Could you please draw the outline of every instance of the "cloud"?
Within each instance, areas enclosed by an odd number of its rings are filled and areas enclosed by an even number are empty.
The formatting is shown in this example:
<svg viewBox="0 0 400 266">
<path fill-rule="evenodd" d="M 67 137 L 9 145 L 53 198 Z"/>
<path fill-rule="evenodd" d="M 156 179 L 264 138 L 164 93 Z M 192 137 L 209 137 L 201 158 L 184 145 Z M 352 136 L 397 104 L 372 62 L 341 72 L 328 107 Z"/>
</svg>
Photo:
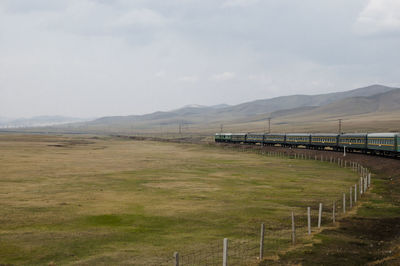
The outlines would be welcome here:
<svg viewBox="0 0 400 266">
<path fill-rule="evenodd" d="M 358 17 L 354 26 L 355 30 L 358 34 L 365 35 L 381 34 L 394 33 L 400 33 L 400 0 L 370 0 L 365 8 L 361 12 Z"/>
<path fill-rule="evenodd" d="M 85 36 L 118 36 L 126 38 L 131 34 L 136 34 L 135 38 L 140 37 L 145 38 L 155 34 L 157 30 L 166 26 L 170 21 L 158 11 L 149 7 L 130 7 L 112 2 L 108 2 L 88 0 L 71 0 L 67 6 L 50 9 L 30 9 L 31 16 L 35 16 L 39 18 L 44 29 L 56 32 L 63 31 L 67 33 Z M 14 10 L 20 14 L 27 13 L 22 7 L 5 6 L 10 10 Z"/>
<path fill-rule="evenodd" d="M 154 76 L 157 78 L 165 78 L 167 76 L 165 71 L 163 70 L 158 71 L 157 74 L 156 72 Z"/>
<path fill-rule="evenodd" d="M 225 81 L 233 79 L 236 76 L 235 73 L 231 72 L 224 72 L 222 73 L 216 74 L 211 77 L 212 80 L 221 81 Z"/>
<path fill-rule="evenodd" d="M 198 81 L 198 77 L 196 76 L 182 76 L 184 77 L 180 77 L 178 80 L 182 82 L 186 82 L 193 83 Z"/>
<path fill-rule="evenodd" d="M 226 0 L 222 5 L 222 7 L 242 7 L 249 6 L 255 4 L 259 2 L 259 0 Z"/>
<path fill-rule="evenodd" d="M 116 17 L 114 21 L 110 24 L 115 27 L 130 27 L 134 26 L 149 27 L 161 27 L 167 25 L 167 19 L 158 13 L 153 10 L 146 8 L 139 9 L 135 9 Z"/>
<path fill-rule="evenodd" d="M 303 1 L 283 0 L 258 1 L 254 0 L 168 0 L 68 0 L 64 1 L 44 0 L 0 0 L 0 113 L 4 116 L 21 116 L 51 114 L 61 114 L 71 116 L 88 116 L 141 114 L 161 110 L 166 110 L 193 103 L 212 105 L 224 102 L 233 104 L 255 99 L 290 94 L 320 93 L 348 89 L 371 83 L 383 83 L 398 87 L 400 52 L 400 38 L 384 38 L 374 33 L 363 39 L 352 27 L 356 23 L 364 32 L 370 28 L 394 37 L 398 16 L 397 1 L 382 0 L 385 6 L 378 1 L 360 0 L 338 0 L 332 1 L 310 0 Z"/>
</svg>

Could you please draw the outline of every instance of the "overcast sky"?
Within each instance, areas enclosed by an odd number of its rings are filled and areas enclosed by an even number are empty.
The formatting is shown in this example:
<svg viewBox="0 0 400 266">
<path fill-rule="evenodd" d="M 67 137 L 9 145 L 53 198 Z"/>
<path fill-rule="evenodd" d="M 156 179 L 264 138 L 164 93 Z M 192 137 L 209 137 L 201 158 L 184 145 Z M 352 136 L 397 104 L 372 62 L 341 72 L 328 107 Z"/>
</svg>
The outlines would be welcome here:
<svg viewBox="0 0 400 266">
<path fill-rule="evenodd" d="M 81 117 L 140 114 L 161 110 L 173 109 L 189 104 L 213 105 L 222 103 L 235 104 L 251 100 L 291 94 L 312 94 L 347 90 L 377 83 L 400 87 L 400 0 L 153 0 L 0 0 L 0 117 L 26 117 L 38 115 L 61 115 Z"/>
</svg>

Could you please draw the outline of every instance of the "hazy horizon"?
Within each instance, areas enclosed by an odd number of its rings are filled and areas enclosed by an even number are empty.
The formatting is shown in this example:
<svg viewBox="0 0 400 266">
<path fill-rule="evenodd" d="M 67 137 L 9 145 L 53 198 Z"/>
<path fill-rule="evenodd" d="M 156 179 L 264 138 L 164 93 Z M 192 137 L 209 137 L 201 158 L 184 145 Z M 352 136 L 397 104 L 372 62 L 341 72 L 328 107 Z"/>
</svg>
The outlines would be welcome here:
<svg viewBox="0 0 400 266">
<path fill-rule="evenodd" d="M 0 2 L 0 117 L 14 118 L 53 115 L 72 117 L 97 117 L 119 115 L 137 115 L 159 111 L 168 111 L 192 104 L 207 105 L 227 104 L 232 105 L 254 100 L 296 94 L 317 94 L 350 90 L 375 84 L 396 87 L 400 87 L 399 75 L 400 19 L 400 2 L 395 0 L 318 1 L 314 0 L 296 1 L 221 0 L 217 1 L 179 0 L 166 1 L 86 0 L 51 1 L 5 0 Z"/>
<path fill-rule="evenodd" d="M 100 118 L 102 117 L 115 116 L 143 115 L 149 114 L 157 112 L 168 112 L 178 110 L 183 108 L 192 107 L 200 107 L 198 108 L 206 107 L 210 107 L 226 105 L 226 107 L 229 107 L 246 103 L 259 100 L 264 100 L 287 96 L 295 96 L 295 94 L 290 95 L 284 95 L 270 98 L 258 99 L 254 99 L 247 102 L 240 102 L 236 104 L 230 104 L 222 103 L 214 105 L 185 104 L 186 105 L 166 110 L 156 110 L 152 112 L 148 113 L 138 114 L 114 115 L 94 116 L 90 117 L 86 116 L 65 116 L 57 114 L 45 114 L 32 116 L 18 117 L 10 117 L 0 116 L 0 123 L 2 119 L 3 122 L 7 121 L 23 119 L 40 118 L 47 118 L 45 117 L 53 118 L 57 117 L 64 118 L 77 119 L 81 119 L 84 121 L 88 121 Z M 380 84 L 374 84 L 365 87 L 374 86 L 380 86 L 391 87 Z M 318 95 L 321 93 L 317 93 L 313 94 L 306 94 L 310 96 Z M 354 88 L 349 90 L 358 89 L 358 88 Z M 337 93 L 335 92 L 326 92 L 329 93 Z M 397 89 L 397 86 L 392 88 Z M 339 92 L 341 91 L 336 91 Z M 301 94 L 296 94 L 299 95 Z"/>
</svg>

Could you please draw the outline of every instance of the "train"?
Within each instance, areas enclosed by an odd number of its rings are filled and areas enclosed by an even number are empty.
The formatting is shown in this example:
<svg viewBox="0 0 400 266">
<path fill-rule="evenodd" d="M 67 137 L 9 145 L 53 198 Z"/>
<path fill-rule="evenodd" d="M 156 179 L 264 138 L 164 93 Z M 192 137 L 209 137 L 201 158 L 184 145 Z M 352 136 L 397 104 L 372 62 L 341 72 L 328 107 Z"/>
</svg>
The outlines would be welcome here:
<svg viewBox="0 0 400 266">
<path fill-rule="evenodd" d="M 235 143 L 260 145 L 267 146 L 267 145 L 274 146 L 292 147 L 296 148 L 300 147 L 318 150 L 332 150 L 336 151 L 357 152 L 367 154 L 381 155 L 388 156 L 400 157 L 400 133 L 344 133 L 340 134 L 332 133 L 318 133 L 314 134 L 308 133 L 215 133 L 215 142 Z"/>
</svg>

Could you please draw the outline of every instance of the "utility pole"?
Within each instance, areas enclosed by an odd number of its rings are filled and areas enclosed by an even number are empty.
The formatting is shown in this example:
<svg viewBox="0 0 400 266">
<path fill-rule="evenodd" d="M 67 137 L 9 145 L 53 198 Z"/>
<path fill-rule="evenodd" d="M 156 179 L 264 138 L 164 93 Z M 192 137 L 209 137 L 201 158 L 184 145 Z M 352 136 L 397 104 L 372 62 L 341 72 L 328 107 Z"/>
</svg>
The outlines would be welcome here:
<svg viewBox="0 0 400 266">
<path fill-rule="evenodd" d="M 269 117 L 268 120 L 268 133 L 271 133 L 271 117 Z"/>
<path fill-rule="evenodd" d="M 220 124 L 220 133 L 224 132 L 223 131 L 223 124 Z"/>
<path fill-rule="evenodd" d="M 338 119 L 339 121 L 338 135 L 339 134 L 343 133 L 342 132 L 342 119 Z"/>
</svg>

